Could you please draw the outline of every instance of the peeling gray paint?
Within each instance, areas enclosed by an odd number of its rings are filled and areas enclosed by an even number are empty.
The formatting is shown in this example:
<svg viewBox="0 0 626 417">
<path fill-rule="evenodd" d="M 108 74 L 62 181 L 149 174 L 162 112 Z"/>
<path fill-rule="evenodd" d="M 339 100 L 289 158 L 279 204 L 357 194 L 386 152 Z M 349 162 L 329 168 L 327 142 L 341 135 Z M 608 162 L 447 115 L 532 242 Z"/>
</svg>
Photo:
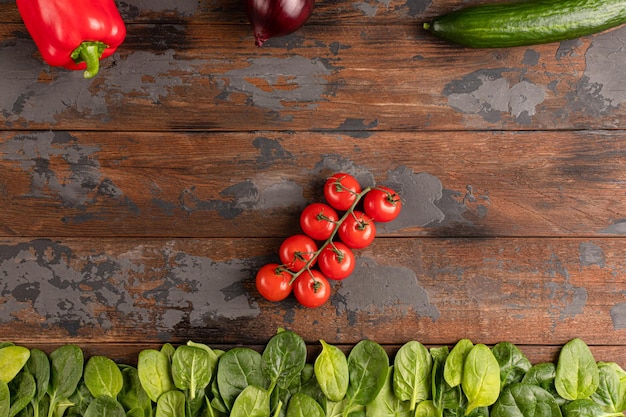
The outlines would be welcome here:
<svg viewBox="0 0 626 417">
<path fill-rule="evenodd" d="M 285 58 L 276 58 L 270 57 L 252 58 L 248 60 L 249 66 L 241 69 L 233 69 L 215 77 L 218 81 L 218 85 L 225 91 L 219 98 L 226 99 L 233 93 L 243 93 L 250 97 L 250 104 L 272 111 L 281 111 L 287 109 L 292 109 L 310 110 L 315 109 L 327 91 L 325 77 L 331 75 L 331 71 L 322 60 L 317 58 L 309 59 L 302 56 L 292 56 Z M 253 80 L 257 81 L 261 86 L 255 84 Z M 284 105 L 284 103 L 290 103 L 289 107 Z"/>
<path fill-rule="evenodd" d="M 612 307 L 610 314 L 612 321 L 614 330 L 619 330 L 626 329 L 626 303 L 619 303 Z"/>
<path fill-rule="evenodd" d="M 440 313 L 436 306 L 431 304 L 427 290 L 422 286 L 414 271 L 404 267 L 379 265 L 375 260 L 365 256 L 359 256 L 356 261 L 356 266 L 351 278 L 340 281 L 331 299 L 331 303 L 335 306 L 338 316 L 348 314 L 352 316 L 359 312 L 375 310 L 382 312 L 388 309 L 399 310 L 407 314 L 412 313 L 419 317 L 427 317 L 435 321 L 440 317 Z M 371 290 L 377 288 L 376 292 Z"/>
<path fill-rule="evenodd" d="M 597 266 L 602 268 L 605 267 L 605 255 L 603 249 L 599 246 L 591 242 L 582 242 L 579 246 L 579 256 L 580 262 L 582 266 Z"/>
<path fill-rule="evenodd" d="M 227 262 L 215 262 L 209 258 L 189 255 L 184 253 L 170 254 L 172 264 L 162 284 L 158 287 L 144 294 L 149 298 L 153 298 L 160 304 L 168 306 L 169 315 L 163 317 L 159 325 L 168 328 L 172 328 L 183 321 L 189 321 L 191 326 L 204 326 L 206 318 L 213 320 L 221 318 L 234 319 L 244 317 L 256 317 L 260 312 L 257 305 L 250 301 L 242 282 L 250 277 L 250 266 L 247 261 L 239 259 L 233 259 Z"/>
<path fill-rule="evenodd" d="M 491 69 L 476 71 L 446 85 L 442 93 L 448 100 L 448 104 L 458 111 L 468 114 L 478 114 L 485 120 L 492 123 L 500 121 L 503 114 L 509 114 L 519 123 L 526 124 L 530 123 L 530 118 L 535 115 L 537 106 L 545 100 L 545 93 L 544 88 L 524 79 L 512 85 L 503 74 L 509 72 L 519 72 L 512 69 Z"/>
<path fill-rule="evenodd" d="M 131 92 L 138 99 L 144 98 L 156 103 L 170 94 L 172 88 L 184 84 L 181 74 L 197 74 L 195 66 L 204 65 L 204 61 L 183 61 L 174 59 L 174 50 L 166 50 L 159 54 L 143 51 L 132 52 L 123 58 L 117 53 L 103 61 L 99 75 L 92 80 L 84 79 L 81 71 L 71 71 L 60 68 L 50 67 L 42 61 L 34 58 L 36 47 L 30 39 L 13 39 L 0 46 L 0 72 L 6 75 L 0 79 L 0 110 L 9 126 L 21 121 L 41 123 L 55 123 L 58 116 L 69 110 L 74 110 L 84 118 L 107 122 L 109 118 L 109 106 L 119 106 Z M 43 82 L 39 80 L 43 72 L 52 80 Z M 98 83 L 98 88 L 90 89 L 94 83 Z"/>
<path fill-rule="evenodd" d="M 42 327 L 57 326 L 66 330 L 70 335 L 76 335 L 81 328 L 100 328 L 106 331 L 113 327 L 108 311 L 115 311 L 139 326 L 146 325 L 159 329 L 171 329 L 180 324 L 203 325 L 205 319 L 256 317 L 259 313 L 258 307 L 250 302 L 242 284 L 243 279 L 249 279 L 250 267 L 256 267 L 255 260 L 234 259 L 227 262 L 215 262 L 211 259 L 163 249 L 160 257 L 166 261 L 164 265 L 153 271 L 146 271 L 144 265 L 137 263 L 137 253 L 146 249 L 140 245 L 117 257 L 95 252 L 85 258 L 78 259 L 68 246 L 47 240 L 36 240 L 28 243 L 0 246 L 0 323 L 11 324 L 13 316 L 26 312 L 41 319 Z M 151 290 L 139 291 L 135 276 L 151 272 L 159 285 Z M 150 299 L 155 303 L 145 303 Z"/>
<path fill-rule="evenodd" d="M 552 254 L 546 262 L 544 270 L 547 272 L 551 280 L 545 282 L 544 286 L 548 291 L 548 297 L 550 301 L 549 313 L 559 317 L 559 320 L 564 320 L 582 314 L 586 305 L 588 294 L 586 288 L 582 287 L 575 287 L 570 281 L 570 273 L 556 254 Z M 558 277 L 563 277 L 562 282 L 555 280 Z"/>
<path fill-rule="evenodd" d="M 280 141 L 260 136 L 253 139 L 253 145 L 260 151 L 260 155 L 256 160 L 256 165 L 257 169 L 265 169 L 273 165 L 277 162 L 283 160 L 294 160 L 295 158 L 292 154 L 284 149 L 281 144 Z"/>
<path fill-rule="evenodd" d="M 215 199 L 203 200 L 196 195 L 194 187 L 183 190 L 179 197 L 179 208 L 185 212 L 190 213 L 199 211 L 216 210 L 223 218 L 231 219 L 236 217 L 246 210 L 265 210 L 280 207 L 304 207 L 306 201 L 303 196 L 302 187 L 290 180 L 281 180 L 281 182 L 264 185 L 260 187 L 252 181 L 241 182 L 227 188 L 221 192 L 222 199 Z"/>
<path fill-rule="evenodd" d="M 626 50 L 624 46 L 626 39 L 626 26 L 615 30 L 594 36 L 592 43 L 585 54 L 585 68 L 584 73 L 576 87 L 576 107 L 592 115 L 602 115 L 626 102 L 626 93 L 624 86 L 626 79 L 623 69 L 626 64 Z"/>
<path fill-rule="evenodd" d="M 83 209 L 92 204 L 100 197 L 104 196 L 119 200 L 124 198 L 123 192 L 110 180 L 101 174 L 97 154 L 99 147 L 80 144 L 78 139 L 65 132 L 56 132 L 48 131 L 17 135 L 0 144 L 0 152 L 3 160 L 14 162 L 31 177 L 31 185 L 30 192 L 22 197 L 47 198 L 59 200 L 64 207 Z"/>
<path fill-rule="evenodd" d="M 607 228 L 600 231 L 600 233 L 611 234 L 623 235 L 626 234 L 626 219 L 619 219 Z"/>
</svg>

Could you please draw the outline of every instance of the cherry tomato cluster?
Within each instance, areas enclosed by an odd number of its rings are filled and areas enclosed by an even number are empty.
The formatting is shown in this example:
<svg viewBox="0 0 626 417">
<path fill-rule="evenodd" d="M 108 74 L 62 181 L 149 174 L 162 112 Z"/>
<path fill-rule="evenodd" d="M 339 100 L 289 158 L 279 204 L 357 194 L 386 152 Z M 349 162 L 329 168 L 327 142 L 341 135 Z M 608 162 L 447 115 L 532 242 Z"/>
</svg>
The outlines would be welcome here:
<svg viewBox="0 0 626 417">
<path fill-rule="evenodd" d="M 285 299 L 292 293 L 300 304 L 307 307 L 319 307 L 329 299 L 331 288 L 328 280 L 342 280 L 350 276 L 355 267 L 355 256 L 353 250 L 364 248 L 371 244 L 376 234 L 375 222 L 387 222 L 395 219 L 401 211 L 402 203 L 398 194 L 392 189 L 381 186 L 362 188 L 354 176 L 346 173 L 336 173 L 327 179 L 323 188 L 326 203 L 314 202 L 304 208 L 300 217 L 300 225 L 302 232 L 289 237 L 282 242 L 279 249 L 280 264 L 274 263 L 266 264 L 256 274 L 256 288 L 265 299 L 275 302 Z"/>
</svg>

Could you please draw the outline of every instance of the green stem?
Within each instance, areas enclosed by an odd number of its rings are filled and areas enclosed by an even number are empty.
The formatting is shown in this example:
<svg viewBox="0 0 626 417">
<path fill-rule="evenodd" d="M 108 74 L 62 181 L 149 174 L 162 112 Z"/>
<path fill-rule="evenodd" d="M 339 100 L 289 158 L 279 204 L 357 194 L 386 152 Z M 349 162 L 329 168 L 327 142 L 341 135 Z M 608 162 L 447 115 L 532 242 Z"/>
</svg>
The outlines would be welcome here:
<svg viewBox="0 0 626 417">
<path fill-rule="evenodd" d="M 87 67 L 84 73 L 84 78 L 92 78 L 96 76 L 99 71 L 100 58 L 107 46 L 101 42 L 96 42 L 84 41 L 72 52 L 71 57 L 76 63 L 85 62 Z"/>
<path fill-rule="evenodd" d="M 344 214 L 335 224 L 335 226 L 330 236 L 323 245 L 319 247 L 312 257 L 301 270 L 292 274 L 292 279 L 289 281 L 291 286 L 295 281 L 304 271 L 308 271 L 319 255 L 329 244 L 332 244 L 334 238 L 340 226 L 345 220 L 348 216 L 353 214 L 355 208 L 360 201 L 372 188 L 371 187 L 367 187 L 360 192 L 361 193 L 356 193 L 356 199 L 350 207 Z"/>
</svg>

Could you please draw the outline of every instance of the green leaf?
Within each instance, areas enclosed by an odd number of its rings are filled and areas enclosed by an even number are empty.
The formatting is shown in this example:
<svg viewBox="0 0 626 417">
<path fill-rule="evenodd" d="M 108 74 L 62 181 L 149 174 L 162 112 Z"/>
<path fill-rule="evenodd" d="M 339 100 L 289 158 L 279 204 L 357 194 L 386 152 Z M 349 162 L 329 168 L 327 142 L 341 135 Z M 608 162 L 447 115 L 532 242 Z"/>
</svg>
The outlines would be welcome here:
<svg viewBox="0 0 626 417">
<path fill-rule="evenodd" d="M 531 368 L 532 364 L 517 346 L 509 342 L 499 342 L 492 348 L 492 352 L 498 361 L 500 368 L 501 390 L 513 383 L 520 382 L 528 370 Z"/>
<path fill-rule="evenodd" d="M 600 405 L 605 412 L 621 412 L 620 406 L 622 401 L 620 389 L 620 378 L 614 367 L 607 363 L 598 363 L 599 377 L 599 384 L 597 389 L 590 397 L 594 402 Z"/>
<path fill-rule="evenodd" d="M 95 397 L 104 396 L 108 396 L 112 398 L 116 398 L 118 394 L 122 389 L 123 385 L 123 377 L 119 368 L 115 362 L 107 357 L 103 356 L 92 356 L 87 362 L 84 371 L 84 381 L 91 394 Z"/>
<path fill-rule="evenodd" d="M 283 389 L 288 388 L 294 378 L 299 376 L 306 363 L 307 350 L 305 342 L 300 336 L 293 332 L 289 331 L 280 331 L 269 340 L 262 354 L 262 370 L 266 378 L 270 380 L 269 392 L 271 393 L 273 389 L 276 385 Z"/>
<path fill-rule="evenodd" d="M 94 399 L 90 404 L 85 412 L 84 417 L 126 417 L 126 414 L 121 404 L 113 398 L 106 396 L 101 396 Z"/>
<path fill-rule="evenodd" d="M 188 390 L 191 399 L 194 399 L 196 392 L 203 390 L 210 383 L 213 372 L 212 364 L 208 352 L 202 348 L 190 346 L 179 346 L 173 355 L 171 367 L 173 380 L 176 387 L 181 390 Z"/>
<path fill-rule="evenodd" d="M 328 399 L 335 402 L 340 401 L 345 397 L 348 388 L 349 380 L 348 362 L 346 356 L 340 349 L 335 346 L 327 344 L 324 340 L 320 340 L 322 346 L 322 350 L 315 360 L 314 365 L 314 373 L 321 389 Z"/>
<path fill-rule="evenodd" d="M 348 357 L 349 379 L 349 384 L 347 392 L 351 404 L 356 404 L 364 406 L 373 401 L 384 384 L 386 380 L 389 366 L 389 359 L 387 354 L 383 348 L 377 343 L 370 340 L 362 340 L 353 347 Z"/>
<path fill-rule="evenodd" d="M 217 376 L 217 385 L 219 390 L 219 394 L 227 408 L 232 409 L 235 400 L 242 391 L 250 385 L 266 388 L 269 384 L 262 371 L 262 358 L 260 353 L 249 348 L 241 347 L 236 347 L 229 350 L 222 355 L 218 361 Z"/>
<path fill-rule="evenodd" d="M 11 402 L 10 407 L 9 417 L 12 417 L 16 415 L 29 404 L 36 394 L 36 385 L 34 377 L 29 372 L 20 372 L 9 384 L 10 398 Z"/>
<path fill-rule="evenodd" d="M 559 406 L 554 398 L 550 393 L 539 386 L 521 383 L 513 383 L 503 390 L 500 396 L 491 409 L 490 417 L 524 417 L 528 416 L 539 417 L 561 417 L 561 412 Z"/>
<path fill-rule="evenodd" d="M 38 349 L 31 349 L 29 358 L 25 367 L 27 371 L 34 377 L 36 384 L 36 400 L 39 401 L 46 395 L 50 381 L 51 368 L 50 361 L 46 353 Z"/>
<path fill-rule="evenodd" d="M 483 344 L 476 344 L 470 351 L 467 356 L 465 361 L 462 384 L 462 388 L 469 402 L 466 411 L 466 415 L 470 413 L 474 408 L 492 405 L 498 398 L 500 391 L 500 368 L 497 360 L 489 348 Z"/>
<path fill-rule="evenodd" d="M 395 366 L 391 366 L 388 372 L 388 376 L 382 388 L 379 392 L 375 399 L 366 406 L 366 417 L 412 417 L 413 414 L 410 408 L 410 403 L 402 400 L 394 394 L 393 386 L 393 382 L 395 371 Z"/>
<path fill-rule="evenodd" d="M 249 385 L 244 389 L 236 399 L 231 410 L 230 417 L 270 417 L 270 396 L 268 391 L 253 385 Z"/>
<path fill-rule="evenodd" d="M 286 417 L 325 417 L 324 409 L 311 397 L 302 393 L 295 393 L 289 401 L 287 410 Z"/>
<path fill-rule="evenodd" d="M 438 416 L 438 411 L 434 404 L 432 400 L 426 400 L 419 403 L 415 409 L 414 417 L 434 417 Z"/>
<path fill-rule="evenodd" d="M 1 381 L 7 384 L 15 377 L 24 366 L 30 357 L 30 350 L 21 346 L 10 345 L 0 349 L 0 381 Z"/>
<path fill-rule="evenodd" d="M 171 377 L 171 366 L 169 356 L 162 351 L 151 349 L 145 349 L 139 353 L 137 366 L 138 376 L 143 388 L 153 402 L 157 402 L 160 396 L 164 393 L 174 389 L 174 384 Z"/>
<path fill-rule="evenodd" d="M 0 417 L 9 417 L 10 407 L 10 391 L 8 385 L 4 381 L 0 380 Z"/>
<path fill-rule="evenodd" d="M 474 346 L 470 339 L 460 339 L 455 345 L 451 351 L 450 351 L 445 363 L 443 377 L 450 387 L 454 387 L 460 385 L 462 381 L 464 361 L 467 355 Z"/>
<path fill-rule="evenodd" d="M 83 374 L 84 360 L 84 356 L 81 348 L 75 345 L 69 344 L 59 347 L 50 353 L 51 367 L 51 375 L 49 387 L 48 389 L 52 397 L 63 398 L 68 398 L 76 389 Z"/>
<path fill-rule="evenodd" d="M 556 370 L 555 383 L 555 387 L 560 396 L 568 400 L 584 399 L 589 397 L 597 390 L 599 383 L 599 373 L 597 364 L 589 348 L 581 339 L 575 338 L 566 343 L 562 348 L 560 352 Z"/>
<path fill-rule="evenodd" d="M 181 391 L 175 390 L 164 392 L 160 397 L 157 402 L 155 414 L 155 417 L 185 417 L 185 395 Z"/>
<path fill-rule="evenodd" d="M 426 348 L 420 343 L 416 341 L 411 341 L 404 344 L 397 352 L 394 361 L 393 390 L 396 396 L 402 401 L 408 401 L 410 410 L 414 410 L 417 403 L 430 398 L 432 385 L 432 370 L 433 362 L 432 357 Z"/>
<path fill-rule="evenodd" d="M 577 399 L 566 404 L 561 407 L 563 417 L 623 417 L 623 413 L 605 413 L 598 404 L 589 399 Z"/>
<path fill-rule="evenodd" d="M 139 409 L 144 410 L 151 411 L 152 403 L 146 392 L 140 382 L 137 369 L 130 366 L 124 365 L 120 367 L 123 378 L 123 382 L 122 389 L 118 395 L 117 399 L 124 407 L 127 410 Z"/>
</svg>

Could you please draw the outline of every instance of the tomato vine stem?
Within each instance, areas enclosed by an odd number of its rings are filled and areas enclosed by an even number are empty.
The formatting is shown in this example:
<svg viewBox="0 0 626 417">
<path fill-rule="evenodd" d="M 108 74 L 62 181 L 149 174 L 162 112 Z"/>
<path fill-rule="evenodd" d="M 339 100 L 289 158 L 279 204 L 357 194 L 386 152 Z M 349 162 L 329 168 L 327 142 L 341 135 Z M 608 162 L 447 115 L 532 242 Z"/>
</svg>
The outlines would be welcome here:
<svg viewBox="0 0 626 417">
<path fill-rule="evenodd" d="M 303 268 L 296 272 L 288 271 L 292 274 L 292 278 L 289 283 L 291 286 L 301 274 L 306 271 L 310 271 L 310 268 L 313 264 L 321 252 L 329 245 L 333 245 L 333 240 L 338 231 L 338 230 L 341 225 L 350 215 L 354 215 L 354 210 L 360 201 L 368 192 L 372 190 L 372 187 L 367 187 L 357 194 L 355 200 L 352 204 L 339 220 L 335 222 L 335 225 L 331 234 L 328 239 L 324 242 L 307 262 Z"/>
</svg>

